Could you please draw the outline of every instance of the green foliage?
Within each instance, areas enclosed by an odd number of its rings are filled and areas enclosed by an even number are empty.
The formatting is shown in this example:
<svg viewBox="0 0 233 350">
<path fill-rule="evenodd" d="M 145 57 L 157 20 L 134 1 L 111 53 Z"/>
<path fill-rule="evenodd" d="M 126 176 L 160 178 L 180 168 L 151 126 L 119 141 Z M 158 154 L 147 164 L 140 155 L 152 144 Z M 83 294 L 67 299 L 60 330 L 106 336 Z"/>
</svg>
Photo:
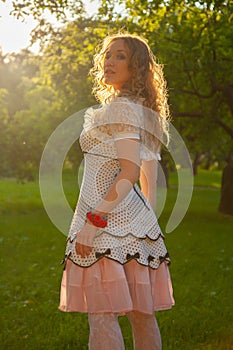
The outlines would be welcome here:
<svg viewBox="0 0 233 350">
<path fill-rule="evenodd" d="M 9 142 L 8 138 L 7 129 L 7 125 L 9 121 L 9 115 L 7 105 L 8 96 L 8 92 L 5 88 L 0 88 L 0 111 L 1 115 L 0 120 L 0 146 L 2 150 L 3 150 L 7 149 L 8 142 Z M 7 155 L 2 152 L 0 154 L 0 173 L 6 172 L 7 170 L 7 161 L 6 156 Z"/>
<path fill-rule="evenodd" d="M 89 71 L 93 63 L 93 56 L 95 52 L 95 48 L 98 43 L 100 35 L 93 24 L 87 25 L 82 21 L 75 21 L 69 23 L 67 26 L 59 30 L 54 37 L 53 36 L 43 53 L 41 68 L 41 73 L 43 80 L 43 84 L 49 85 L 57 92 L 61 107 L 66 114 L 71 114 L 77 111 L 77 109 L 82 109 L 95 102 L 91 94 L 92 85 L 88 76 Z"/>
<path fill-rule="evenodd" d="M 66 16 L 66 11 L 64 10 L 69 10 L 70 12 L 78 14 L 83 12 L 83 2 L 74 0 L 30 0 L 25 1 L 19 0 L 13 0 L 13 9 L 12 14 L 18 18 L 25 18 L 25 16 L 31 15 L 40 21 L 43 15 L 46 10 L 55 15 L 57 19 L 64 20 Z M 5 2 L 5 0 L 0 1 Z"/>
<path fill-rule="evenodd" d="M 43 49 L 40 55 L 36 56 L 26 50 L 16 54 L 1 56 L 0 65 L 1 76 L 0 81 L 0 108 L 2 112 L 0 116 L 1 132 L 6 136 L 1 139 L 4 152 L 0 169 L 0 176 L 15 176 L 20 179 L 32 180 L 38 169 L 43 149 L 50 135 L 60 123 L 74 113 L 96 103 L 91 93 L 92 87 L 88 74 L 93 62 L 93 55 L 100 39 L 107 33 L 107 29 L 102 28 L 100 23 L 84 19 L 70 22 L 64 27 L 57 29 L 56 34 L 50 36 L 50 41 Z M 80 152 L 75 145 L 69 152 L 67 160 L 71 165 L 76 164 Z"/>
<path fill-rule="evenodd" d="M 159 61 L 163 63 L 168 84 L 173 123 L 183 137 L 190 152 L 195 170 L 201 162 L 206 169 L 215 163 L 221 168 L 232 153 L 233 121 L 232 114 L 233 110 L 232 65 L 232 1 L 196 1 L 192 0 L 150 1 L 121 1 L 103 0 L 99 7 L 99 15 L 95 18 L 90 18 L 81 10 L 82 6 L 81 2 L 65 1 L 32 0 L 25 2 L 19 0 L 14 2 L 15 13 L 20 13 L 25 16 L 30 13 L 38 20 L 44 20 L 44 11 L 48 10 L 62 20 L 67 13 L 65 25 L 45 31 L 40 27 L 43 34 L 42 49 L 38 57 L 26 50 L 16 54 L 0 56 L 0 108 L 1 144 L 5 152 L 1 155 L 0 176 L 12 175 L 21 178 L 31 178 L 37 169 L 42 150 L 49 136 L 59 123 L 75 112 L 97 103 L 91 94 L 92 84 L 88 75 L 96 48 L 100 40 L 109 32 L 116 32 L 122 28 L 142 35 L 147 38 L 152 49 Z M 77 154 L 71 149 L 68 158 L 74 165 Z"/>
<path fill-rule="evenodd" d="M 121 23 L 132 33 L 140 34 L 147 38 L 152 49 L 164 66 L 168 84 L 173 122 L 182 135 L 192 155 L 193 161 L 204 155 L 214 161 L 220 161 L 232 153 L 233 123 L 233 89 L 232 82 L 233 78 L 232 63 L 233 52 L 232 45 L 232 15 L 233 5 L 232 1 L 195 1 L 179 0 L 157 1 L 120 1 L 104 0 L 98 14 L 112 20 L 118 12 L 117 23 Z M 119 16 L 119 3 L 122 9 Z"/>
</svg>

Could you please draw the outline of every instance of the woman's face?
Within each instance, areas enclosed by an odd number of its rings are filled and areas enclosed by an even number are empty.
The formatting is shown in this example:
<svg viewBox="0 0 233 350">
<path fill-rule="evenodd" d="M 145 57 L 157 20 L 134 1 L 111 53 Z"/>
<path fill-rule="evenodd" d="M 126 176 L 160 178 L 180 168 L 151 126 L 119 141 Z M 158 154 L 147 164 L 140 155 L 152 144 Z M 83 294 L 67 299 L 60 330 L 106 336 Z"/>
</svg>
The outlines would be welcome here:
<svg viewBox="0 0 233 350">
<path fill-rule="evenodd" d="M 104 61 L 104 80 L 105 84 L 113 86 L 115 90 L 120 90 L 130 78 L 131 78 L 132 74 L 129 69 L 130 51 L 128 47 L 122 39 L 118 39 L 113 41 L 110 45 L 106 51 Z"/>
</svg>

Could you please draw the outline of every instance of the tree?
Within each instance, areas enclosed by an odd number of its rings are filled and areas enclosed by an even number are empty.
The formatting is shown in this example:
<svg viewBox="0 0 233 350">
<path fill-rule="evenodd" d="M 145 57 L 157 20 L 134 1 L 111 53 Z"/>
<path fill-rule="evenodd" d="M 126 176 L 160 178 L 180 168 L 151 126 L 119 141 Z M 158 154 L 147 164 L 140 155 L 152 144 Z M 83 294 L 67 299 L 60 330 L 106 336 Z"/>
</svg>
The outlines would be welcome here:
<svg viewBox="0 0 233 350">
<path fill-rule="evenodd" d="M 4 158 L 6 162 L 2 162 L 0 174 L 4 176 L 9 175 L 22 179 L 33 179 L 35 171 L 39 166 L 42 151 L 50 135 L 62 121 L 74 113 L 96 103 L 91 93 L 92 85 L 88 76 L 96 46 L 104 30 L 98 29 L 98 24 L 85 19 L 71 22 L 65 26 L 56 30 L 54 34 L 50 36 L 50 40 L 38 57 L 26 50 L 17 54 L 5 55 L 2 59 L 0 65 L 0 88 L 2 93 L 0 97 L 0 110 L 1 114 L 0 123 L 6 118 L 6 112 L 9 117 L 6 125 L 2 129 L 8 141 L 4 148 Z M 77 148 L 73 148 L 68 155 L 68 159 L 71 164 L 76 164 L 78 160 Z"/>
<path fill-rule="evenodd" d="M 32 178 L 32 171 L 34 168 L 34 164 L 31 160 L 33 154 L 31 146 L 26 140 L 30 137 L 33 141 L 37 136 L 37 132 L 33 133 L 33 127 L 39 122 L 34 120 L 35 116 L 31 110 L 32 102 L 32 98 L 28 99 L 27 94 L 34 89 L 37 84 L 36 80 L 39 70 L 37 58 L 28 50 L 23 50 L 17 54 L 9 54 L 1 56 L 0 69 L 0 120 L 2 137 L 1 138 L 1 149 L 4 150 L 1 154 L 1 160 L 0 175 L 5 176 L 16 176 L 19 178 Z M 34 102 L 34 106 L 38 106 L 38 99 Z M 42 105 L 40 100 L 40 106 Z M 37 144 L 37 149 L 39 148 Z"/>
<path fill-rule="evenodd" d="M 100 40 L 107 34 L 107 28 L 104 28 L 101 21 L 96 21 L 83 18 L 68 23 L 65 27 L 59 28 L 55 34 L 51 35 L 48 45 L 44 47 L 43 54 L 41 61 L 41 77 L 45 86 L 50 86 L 52 90 L 56 92 L 59 103 L 59 110 L 56 114 L 57 118 L 54 122 L 54 128 L 67 117 L 80 110 L 97 103 L 92 93 L 92 83 L 89 74 L 90 69 L 93 65 L 93 56 Z M 69 153 L 68 158 L 69 162 L 73 165 L 77 164 L 80 153 L 77 154 L 77 150 L 78 144 L 76 143 Z"/>
<path fill-rule="evenodd" d="M 13 9 L 12 14 L 18 18 L 23 18 L 29 15 L 33 15 L 34 18 L 39 20 L 42 18 L 45 11 L 49 11 L 50 13 L 55 15 L 56 18 L 60 20 L 64 20 L 67 14 L 67 12 L 74 17 L 74 16 L 83 12 L 84 11 L 83 4 L 82 0 L 55 0 L 57 1 L 51 0 L 27 0 L 26 2 L 22 0 L 13 0 Z M 1 0 L 2 2 L 6 2 L 6 0 Z"/>
<path fill-rule="evenodd" d="M 154 52 L 165 65 L 165 71 L 168 83 L 173 122 L 180 132 L 192 154 L 194 169 L 201 156 L 206 156 L 213 161 L 217 160 L 221 162 L 228 159 L 233 150 L 232 140 L 233 136 L 233 74 L 232 67 L 233 55 L 231 26 L 233 5 L 232 1 L 205 1 L 183 0 L 151 1 L 120 1 L 116 4 L 124 7 L 121 17 L 114 15 L 118 10 L 115 2 L 111 0 L 103 0 L 100 14 L 106 18 L 117 18 L 117 23 L 124 23 L 126 28 L 131 32 L 142 34 L 147 38 Z"/>
<path fill-rule="evenodd" d="M 0 146 L 1 150 L 4 150 L 6 149 L 9 141 L 8 138 L 7 130 L 9 118 L 8 107 L 7 109 L 8 92 L 6 89 L 0 88 Z M 1 151 L 0 155 L 0 174 L 7 173 L 7 154 Z"/>
<path fill-rule="evenodd" d="M 76 103 L 93 101 L 90 95 L 90 82 L 85 78 L 90 67 L 90 62 L 97 40 L 107 33 L 109 29 L 115 31 L 123 27 L 132 33 L 141 34 L 148 39 L 153 51 L 165 65 L 165 71 L 168 83 L 173 122 L 182 135 L 192 155 L 194 171 L 197 169 L 197 164 L 204 159 L 207 165 L 214 161 L 222 162 L 229 159 L 233 151 L 232 141 L 233 135 L 233 72 L 231 68 L 232 64 L 233 51 L 231 43 L 232 34 L 231 27 L 233 5 L 232 0 L 226 1 L 210 0 L 206 1 L 184 0 L 147 0 L 123 1 L 103 0 L 99 9 L 99 18 L 93 19 L 88 19 L 82 8 L 81 0 L 79 10 L 73 7 L 74 1 L 58 1 L 55 5 L 53 0 L 30 0 L 24 4 L 19 0 L 15 4 L 15 11 L 27 13 L 31 11 L 35 18 L 42 20 L 46 7 L 59 18 L 65 19 L 64 14 L 74 15 L 74 20 L 62 28 L 48 31 L 50 40 L 43 51 L 44 55 L 41 74 L 44 80 L 59 96 L 61 119 L 65 110 L 70 113 L 76 109 Z"/>
</svg>

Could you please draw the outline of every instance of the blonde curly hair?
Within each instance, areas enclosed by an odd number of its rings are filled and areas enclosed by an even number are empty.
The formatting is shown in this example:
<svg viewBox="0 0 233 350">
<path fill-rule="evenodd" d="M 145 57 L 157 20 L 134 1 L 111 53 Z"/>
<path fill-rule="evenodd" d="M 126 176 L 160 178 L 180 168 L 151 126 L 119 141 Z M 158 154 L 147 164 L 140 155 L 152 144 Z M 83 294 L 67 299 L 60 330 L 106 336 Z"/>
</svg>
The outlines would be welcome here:
<svg viewBox="0 0 233 350">
<path fill-rule="evenodd" d="M 167 93 L 166 82 L 163 73 L 163 65 L 156 62 L 156 59 L 145 39 L 138 36 L 125 33 L 119 33 L 117 34 L 107 36 L 103 41 L 99 52 L 94 57 L 94 65 L 90 72 L 94 82 L 93 93 L 98 101 L 106 103 L 110 101 L 117 96 L 127 96 L 134 100 L 140 98 L 144 99 L 143 105 L 159 113 L 160 117 L 164 120 L 169 119 L 170 115 L 167 99 Z M 125 43 L 130 51 L 130 59 L 129 68 L 132 72 L 132 77 L 120 91 L 115 91 L 113 87 L 104 83 L 104 61 L 106 52 L 111 44 L 118 39 L 124 40 Z"/>
</svg>

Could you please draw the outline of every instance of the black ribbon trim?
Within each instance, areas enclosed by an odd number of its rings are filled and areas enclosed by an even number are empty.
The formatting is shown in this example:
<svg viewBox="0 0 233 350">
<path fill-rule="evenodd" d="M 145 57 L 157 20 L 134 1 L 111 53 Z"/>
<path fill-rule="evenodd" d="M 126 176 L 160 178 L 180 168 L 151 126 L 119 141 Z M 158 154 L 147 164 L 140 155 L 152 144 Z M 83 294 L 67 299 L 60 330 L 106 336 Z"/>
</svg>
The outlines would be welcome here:
<svg viewBox="0 0 233 350">
<path fill-rule="evenodd" d="M 166 261 L 169 265 L 170 263 L 170 259 L 168 251 L 165 256 L 159 256 L 160 263 L 162 263 Z"/>
<path fill-rule="evenodd" d="M 137 190 L 135 186 L 133 186 L 133 188 L 136 193 L 142 201 L 143 203 L 146 207 L 146 208 L 150 210 L 150 209 L 145 200 Z"/>
<path fill-rule="evenodd" d="M 148 261 L 149 263 L 153 261 L 153 260 L 156 258 L 151 255 L 148 256 Z"/>
<path fill-rule="evenodd" d="M 71 251 L 69 251 L 67 255 L 66 253 L 65 256 L 61 262 L 61 263 L 59 264 L 64 265 L 63 270 L 67 269 L 66 268 L 67 261 L 70 255 L 71 255 Z"/>
<path fill-rule="evenodd" d="M 67 243 L 68 242 L 72 243 L 76 237 L 76 235 L 72 237 L 68 237 L 67 239 Z"/>
<path fill-rule="evenodd" d="M 140 257 L 140 255 L 138 251 L 137 253 L 136 253 L 133 255 L 132 255 L 128 253 L 126 257 L 127 260 L 135 259 L 139 259 Z"/>
<path fill-rule="evenodd" d="M 110 255 L 111 253 L 111 251 L 109 247 L 105 252 L 101 253 L 102 252 L 96 252 L 95 255 L 97 259 L 101 258 L 107 255 Z"/>
</svg>

